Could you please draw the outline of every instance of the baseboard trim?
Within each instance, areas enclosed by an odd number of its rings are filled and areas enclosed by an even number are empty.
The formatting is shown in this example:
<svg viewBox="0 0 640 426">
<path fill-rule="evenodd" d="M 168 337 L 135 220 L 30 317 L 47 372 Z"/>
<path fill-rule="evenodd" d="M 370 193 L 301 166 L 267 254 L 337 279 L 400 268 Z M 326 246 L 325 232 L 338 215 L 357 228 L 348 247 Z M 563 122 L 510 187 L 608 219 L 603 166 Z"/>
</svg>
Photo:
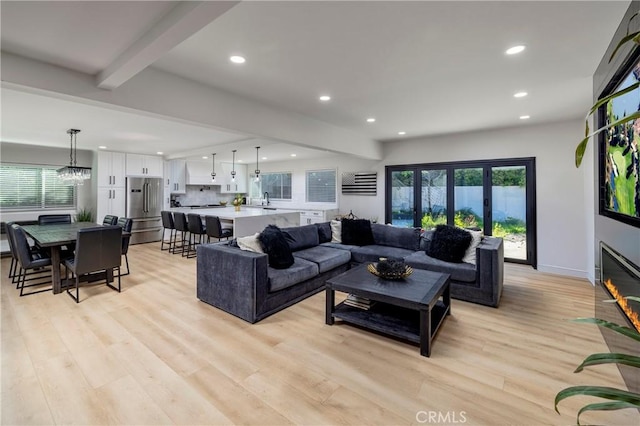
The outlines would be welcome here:
<svg viewBox="0 0 640 426">
<path fill-rule="evenodd" d="M 538 271 L 542 272 L 560 275 L 586 279 L 590 281 L 587 271 L 573 269 L 550 265 L 546 265 L 538 264 Z"/>
</svg>

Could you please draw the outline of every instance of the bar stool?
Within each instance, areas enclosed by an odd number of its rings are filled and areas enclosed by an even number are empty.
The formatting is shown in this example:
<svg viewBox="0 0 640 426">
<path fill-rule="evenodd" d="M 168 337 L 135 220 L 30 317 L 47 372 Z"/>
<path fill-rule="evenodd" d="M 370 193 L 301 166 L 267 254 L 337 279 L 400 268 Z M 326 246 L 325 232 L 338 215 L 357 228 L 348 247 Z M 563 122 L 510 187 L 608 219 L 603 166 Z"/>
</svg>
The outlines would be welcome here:
<svg viewBox="0 0 640 426">
<path fill-rule="evenodd" d="M 161 211 L 161 215 L 163 228 L 163 237 L 161 243 L 161 250 L 168 250 L 170 253 L 173 252 L 175 247 L 177 234 L 172 213 L 169 211 Z M 170 231 L 168 243 L 164 238 L 165 233 L 166 229 Z M 168 248 L 164 248 L 164 243 L 168 244 Z"/>
<path fill-rule="evenodd" d="M 216 238 L 220 241 L 223 237 L 227 239 L 233 236 L 233 230 L 226 228 L 222 228 L 221 223 L 219 217 L 215 216 L 205 216 L 206 227 L 206 231 L 208 238 L 208 242 L 210 242 L 211 237 Z"/>
<path fill-rule="evenodd" d="M 202 219 L 200 215 L 194 213 L 190 213 L 187 215 L 188 229 L 190 234 L 187 252 L 187 257 L 190 258 L 197 256 L 196 255 L 195 245 L 203 243 L 204 236 L 206 233 L 205 227 L 202 223 Z M 191 256 L 192 247 L 194 247 L 193 252 L 193 256 Z"/>
<path fill-rule="evenodd" d="M 181 244 L 179 247 L 174 244 L 174 249 L 172 253 L 177 253 L 177 248 L 181 248 L 181 255 L 185 257 L 185 242 L 188 232 L 189 232 L 187 220 L 185 214 L 180 212 L 176 212 L 173 214 L 174 226 L 175 224 L 176 233 L 180 231 L 181 237 Z"/>
</svg>

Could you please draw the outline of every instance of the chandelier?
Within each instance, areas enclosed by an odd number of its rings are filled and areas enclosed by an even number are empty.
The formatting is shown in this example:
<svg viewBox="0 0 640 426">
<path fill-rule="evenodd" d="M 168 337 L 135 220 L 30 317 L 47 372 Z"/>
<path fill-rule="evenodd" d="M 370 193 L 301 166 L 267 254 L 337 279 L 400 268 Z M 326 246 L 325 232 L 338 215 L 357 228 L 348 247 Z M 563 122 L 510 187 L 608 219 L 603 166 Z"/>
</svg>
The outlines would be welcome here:
<svg viewBox="0 0 640 426">
<path fill-rule="evenodd" d="M 70 129 L 66 131 L 70 136 L 70 162 L 69 166 L 66 166 L 57 170 L 57 175 L 65 184 L 72 185 L 81 185 L 85 182 L 83 181 L 91 178 L 91 168 L 77 166 L 77 134 L 82 130 L 76 129 Z"/>
</svg>

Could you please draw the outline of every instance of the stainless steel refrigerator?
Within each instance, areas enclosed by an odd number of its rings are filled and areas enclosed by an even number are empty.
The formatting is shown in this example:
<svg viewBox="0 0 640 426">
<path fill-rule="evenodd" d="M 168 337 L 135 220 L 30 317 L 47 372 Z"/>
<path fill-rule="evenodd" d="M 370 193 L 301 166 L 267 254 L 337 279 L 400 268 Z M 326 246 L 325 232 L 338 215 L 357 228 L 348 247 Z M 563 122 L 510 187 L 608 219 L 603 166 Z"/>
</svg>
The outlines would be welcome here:
<svg viewBox="0 0 640 426">
<path fill-rule="evenodd" d="M 161 240 L 163 231 L 161 219 L 162 197 L 162 178 L 136 178 L 128 177 L 126 181 L 126 209 L 127 217 L 133 219 L 132 232 L 130 243 L 132 244 L 152 242 Z"/>
</svg>

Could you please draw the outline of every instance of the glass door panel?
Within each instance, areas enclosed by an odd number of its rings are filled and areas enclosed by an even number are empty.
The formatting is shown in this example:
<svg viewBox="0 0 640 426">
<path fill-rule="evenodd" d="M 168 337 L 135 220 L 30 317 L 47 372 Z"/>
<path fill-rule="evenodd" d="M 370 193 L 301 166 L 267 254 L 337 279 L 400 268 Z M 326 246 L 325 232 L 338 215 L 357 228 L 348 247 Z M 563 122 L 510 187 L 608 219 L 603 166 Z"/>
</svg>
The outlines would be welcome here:
<svg viewBox="0 0 640 426">
<path fill-rule="evenodd" d="M 414 180 L 415 172 L 412 170 L 391 171 L 391 221 L 392 225 L 410 227 L 414 226 L 415 207 L 414 186 Z"/>
<path fill-rule="evenodd" d="M 492 236 L 503 237 L 504 245 L 504 258 L 527 260 L 527 193 L 526 170 L 525 166 L 505 166 L 503 167 L 492 167 L 491 180 L 492 187 L 491 191 L 492 207 Z"/>
<path fill-rule="evenodd" d="M 454 225 L 463 228 L 472 227 L 484 228 L 484 207 L 483 168 L 463 168 L 454 170 Z"/>
<path fill-rule="evenodd" d="M 421 205 L 422 209 L 421 220 L 421 227 L 424 229 L 433 229 L 437 224 L 447 224 L 447 170 L 421 170 Z"/>
</svg>

